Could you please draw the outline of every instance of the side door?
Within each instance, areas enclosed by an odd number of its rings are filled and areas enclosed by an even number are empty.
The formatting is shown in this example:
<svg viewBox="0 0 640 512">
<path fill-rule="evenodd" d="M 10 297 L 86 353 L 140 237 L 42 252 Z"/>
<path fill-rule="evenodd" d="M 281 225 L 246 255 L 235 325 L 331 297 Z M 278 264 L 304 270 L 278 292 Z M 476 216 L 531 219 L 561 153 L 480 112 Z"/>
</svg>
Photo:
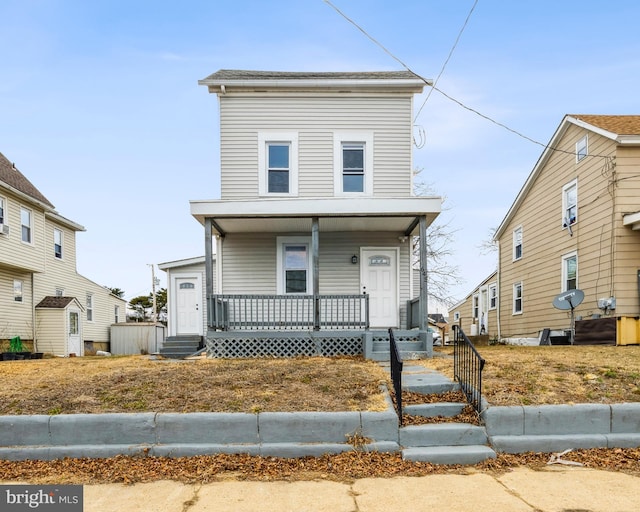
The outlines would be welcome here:
<svg viewBox="0 0 640 512">
<path fill-rule="evenodd" d="M 393 248 L 384 248 L 380 249 L 369 248 L 361 250 L 361 284 L 364 290 L 369 294 L 370 326 L 374 328 L 381 328 L 398 327 L 399 323 L 398 282 L 398 251 Z"/>
<path fill-rule="evenodd" d="M 68 335 L 67 344 L 68 354 L 74 354 L 77 356 L 84 356 L 84 348 L 82 338 L 82 334 L 81 315 L 79 309 L 70 308 L 67 310 L 68 320 Z"/>
</svg>

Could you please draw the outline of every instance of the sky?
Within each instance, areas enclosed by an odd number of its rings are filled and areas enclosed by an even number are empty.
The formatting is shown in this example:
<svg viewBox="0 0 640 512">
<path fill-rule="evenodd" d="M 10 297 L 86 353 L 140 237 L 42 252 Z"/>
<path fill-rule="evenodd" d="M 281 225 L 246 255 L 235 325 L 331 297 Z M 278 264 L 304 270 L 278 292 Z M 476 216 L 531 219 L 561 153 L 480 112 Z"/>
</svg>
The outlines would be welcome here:
<svg viewBox="0 0 640 512">
<path fill-rule="evenodd" d="M 456 101 L 429 89 L 415 98 L 416 134 L 424 133 L 423 145 L 414 149 L 414 165 L 429 188 L 445 198 L 445 209 L 438 219 L 453 233 L 451 265 L 458 267 L 462 284 L 451 287 L 451 296 L 461 299 L 496 268 L 496 254 L 484 254 L 480 248 L 500 223 L 565 114 L 639 114 L 640 56 L 640 3 L 634 0 L 540 0 L 527 2 L 499 0 L 245 0 L 125 0 L 0 0 L 0 150 L 55 205 L 57 212 L 87 228 L 77 235 L 77 271 L 99 284 L 124 290 L 126 299 L 151 293 L 151 264 L 204 255 L 204 230 L 190 214 L 189 200 L 220 198 L 218 99 L 196 82 L 219 69 L 295 71 L 380 71 L 409 69 L 430 80 L 440 76 L 436 87 Z M 154 267 L 161 286 L 166 286 L 165 274 Z M 354 27 L 336 8 L 362 28 Z"/>
</svg>

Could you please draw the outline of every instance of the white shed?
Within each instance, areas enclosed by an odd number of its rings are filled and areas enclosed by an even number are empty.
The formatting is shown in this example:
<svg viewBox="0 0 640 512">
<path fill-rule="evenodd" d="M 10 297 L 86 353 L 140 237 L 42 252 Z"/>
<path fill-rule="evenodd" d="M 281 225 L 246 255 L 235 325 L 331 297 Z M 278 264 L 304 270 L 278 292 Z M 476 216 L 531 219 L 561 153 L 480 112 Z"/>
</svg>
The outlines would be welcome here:
<svg viewBox="0 0 640 512">
<path fill-rule="evenodd" d="M 58 356 L 67 356 L 71 355 L 84 356 L 84 345 L 82 335 L 83 324 L 82 320 L 84 309 L 76 297 L 69 297 L 47 296 L 35 307 L 36 315 L 36 337 L 34 350 L 40 352 L 51 353 Z"/>
</svg>

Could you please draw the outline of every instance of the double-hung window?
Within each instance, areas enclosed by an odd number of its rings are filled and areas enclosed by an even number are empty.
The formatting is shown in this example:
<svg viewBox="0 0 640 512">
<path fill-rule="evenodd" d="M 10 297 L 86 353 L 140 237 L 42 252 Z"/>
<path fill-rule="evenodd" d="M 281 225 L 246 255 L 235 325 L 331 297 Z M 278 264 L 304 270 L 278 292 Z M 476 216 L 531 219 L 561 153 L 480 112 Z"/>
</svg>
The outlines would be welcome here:
<svg viewBox="0 0 640 512">
<path fill-rule="evenodd" d="M 577 222 L 577 207 L 578 209 L 577 200 L 577 180 L 574 180 L 563 187 L 563 215 L 562 224 L 563 228 L 569 227 Z"/>
<path fill-rule="evenodd" d="M 93 319 L 94 306 L 93 301 L 93 295 L 88 293 L 86 297 L 86 309 L 87 321 L 91 322 Z"/>
<path fill-rule="evenodd" d="M 489 294 L 489 309 L 493 310 L 497 308 L 497 286 L 496 284 L 492 284 L 488 286 Z"/>
<path fill-rule="evenodd" d="M 258 151 L 259 166 L 258 187 L 260 196 L 297 196 L 298 192 L 298 137 L 297 133 L 269 132 L 259 132 L 258 137 L 259 146 Z"/>
<path fill-rule="evenodd" d="M 334 132 L 334 195 L 338 196 L 353 195 L 373 195 L 373 132 Z"/>
<path fill-rule="evenodd" d="M 277 270 L 278 274 L 277 285 L 277 290 L 278 294 L 312 294 L 312 283 L 310 265 L 311 258 L 310 253 L 311 241 L 310 237 L 300 236 L 293 236 L 289 237 L 277 237 Z"/>
<path fill-rule="evenodd" d="M 62 244 L 63 234 L 61 230 L 54 228 L 53 235 L 54 233 L 54 256 L 58 259 L 62 259 Z"/>
<path fill-rule="evenodd" d="M 562 257 L 562 291 L 573 290 L 577 288 L 577 274 L 578 266 L 577 253 L 573 252 Z"/>
<path fill-rule="evenodd" d="M 513 314 L 521 314 L 523 310 L 523 286 L 522 282 L 513 284 Z"/>
<path fill-rule="evenodd" d="M 586 135 L 576 142 L 576 149 L 575 147 L 576 155 L 576 163 L 581 161 L 583 159 L 588 155 L 588 135 Z"/>
<path fill-rule="evenodd" d="M 21 238 L 23 242 L 28 243 L 32 243 L 32 212 L 25 208 L 21 208 Z"/>
<path fill-rule="evenodd" d="M 342 145 L 342 188 L 343 192 L 351 192 L 364 193 L 365 143 L 361 142 L 344 142 Z"/>
<path fill-rule="evenodd" d="M 13 283 L 14 301 L 17 302 L 22 302 L 23 300 L 23 281 L 21 280 L 14 280 Z"/>
<path fill-rule="evenodd" d="M 2 197 L 0 197 L 0 225 L 6 224 L 5 223 L 5 199 Z"/>
<path fill-rule="evenodd" d="M 522 258 L 523 252 L 523 232 L 522 227 L 517 227 L 513 232 L 513 261 L 518 260 Z"/>
</svg>

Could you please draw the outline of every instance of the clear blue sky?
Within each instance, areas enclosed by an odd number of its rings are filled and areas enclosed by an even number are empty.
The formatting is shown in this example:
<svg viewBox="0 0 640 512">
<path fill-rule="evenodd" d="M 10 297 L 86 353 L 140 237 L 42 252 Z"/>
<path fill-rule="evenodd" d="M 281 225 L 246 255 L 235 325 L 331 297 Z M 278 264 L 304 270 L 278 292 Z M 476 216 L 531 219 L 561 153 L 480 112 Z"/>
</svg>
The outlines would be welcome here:
<svg viewBox="0 0 640 512">
<path fill-rule="evenodd" d="M 220 68 L 305 71 L 399 70 L 403 67 L 322 0 L 177 1 L 153 0 L 1 0 L 0 63 L 0 150 L 45 194 L 61 214 L 88 228 L 78 235 L 78 271 L 100 284 L 124 289 L 127 298 L 151 292 L 150 264 L 204 255 L 203 228 L 189 215 L 189 200 L 219 198 L 219 170 L 217 100 L 196 82 Z M 633 0 L 539 0 L 535 1 L 479 0 L 437 87 L 464 104 L 540 142 L 546 144 L 566 113 L 603 114 L 638 114 L 640 75 L 640 3 Z M 459 265 L 465 284 L 452 291 L 460 299 L 495 268 L 495 255 L 479 256 L 479 246 L 502 219 L 543 149 L 433 92 L 417 121 L 426 133 L 426 145 L 415 151 L 414 160 L 425 182 L 447 199 L 448 210 L 440 216 L 456 231 L 453 264 Z M 332 0 L 334 4 L 419 75 L 436 79 L 474 3 L 470 0 Z M 416 108 L 422 104 L 425 95 L 416 98 Z"/>
</svg>

